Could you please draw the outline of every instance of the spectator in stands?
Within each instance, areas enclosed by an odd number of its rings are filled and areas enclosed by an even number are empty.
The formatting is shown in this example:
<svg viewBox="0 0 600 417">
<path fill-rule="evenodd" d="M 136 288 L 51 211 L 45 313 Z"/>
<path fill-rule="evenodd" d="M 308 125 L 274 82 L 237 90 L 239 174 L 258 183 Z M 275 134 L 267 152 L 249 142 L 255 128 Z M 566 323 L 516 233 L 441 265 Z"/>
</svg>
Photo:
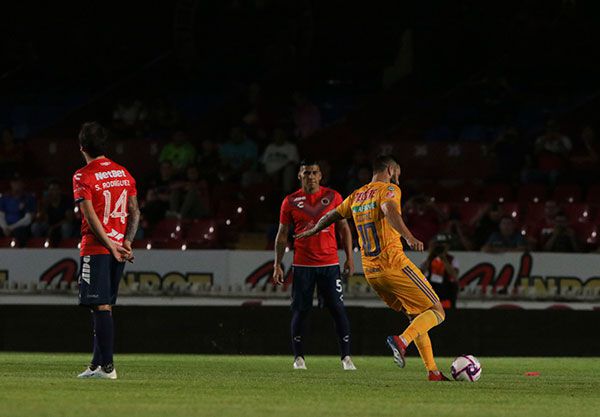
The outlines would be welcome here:
<svg viewBox="0 0 600 417">
<path fill-rule="evenodd" d="M 451 250 L 465 251 L 469 251 L 473 249 L 473 245 L 466 232 L 464 227 L 461 222 L 457 219 L 453 219 L 451 218 L 446 224 L 443 228 L 443 234 L 448 238 L 446 243 Z"/>
<path fill-rule="evenodd" d="M 223 169 L 219 153 L 219 149 L 216 143 L 207 139 L 202 141 L 202 145 L 198 154 L 197 162 L 196 166 L 198 166 L 200 178 L 213 183 L 218 180 L 223 180 L 223 175 L 222 173 Z"/>
<path fill-rule="evenodd" d="M 499 225 L 503 215 L 502 210 L 498 203 L 492 203 L 479 212 L 474 218 L 471 223 L 470 226 L 475 228 L 473 236 L 473 245 L 474 249 L 479 250 L 487 241 L 492 233 L 498 230 Z"/>
<path fill-rule="evenodd" d="M 555 220 L 560 210 L 560 208 L 557 202 L 553 200 L 549 200 L 544 203 L 544 216 L 533 226 L 532 231 L 529 235 L 529 240 L 531 248 L 543 248 L 553 232 L 555 224 Z"/>
<path fill-rule="evenodd" d="M 5 178 L 10 177 L 10 174 L 15 172 L 15 170 L 24 162 L 24 154 L 22 146 L 18 143 L 15 140 L 12 129 L 8 128 L 4 128 L 2 131 L 2 141 L 0 145 L 0 178 Z"/>
<path fill-rule="evenodd" d="M 36 200 L 33 194 L 26 192 L 24 183 L 19 174 L 15 174 L 10 182 L 10 193 L 0 196 L 0 230 L 5 237 L 13 237 L 18 241 L 20 246 L 23 246 L 30 235 L 30 226 L 34 218 L 36 210 Z"/>
<path fill-rule="evenodd" d="M 543 135 L 537 138 L 534 146 L 535 168 L 529 172 L 527 180 L 555 183 L 558 178 L 567 166 L 568 158 L 569 154 L 572 149 L 571 139 L 559 132 L 557 123 L 553 120 L 549 120 L 546 124 L 546 129 Z"/>
<path fill-rule="evenodd" d="M 183 175 L 189 165 L 195 163 L 196 159 L 196 149 L 189 140 L 187 134 L 182 131 L 178 131 L 173 134 L 170 142 L 166 145 L 165 145 L 160 154 L 159 161 L 163 162 L 167 161 L 171 163 L 177 174 Z"/>
<path fill-rule="evenodd" d="M 421 195 L 409 199 L 404 206 L 403 211 L 407 225 L 416 237 L 423 242 L 429 242 L 440 230 L 444 215 L 426 196 Z"/>
<path fill-rule="evenodd" d="M 266 148 L 262 156 L 261 161 L 268 176 L 281 186 L 284 193 L 289 194 L 296 183 L 297 167 L 299 160 L 298 150 L 296 145 L 288 140 L 286 131 L 281 128 L 276 128 L 273 133 L 273 140 Z"/>
<path fill-rule="evenodd" d="M 600 142 L 597 137 L 593 128 L 589 125 L 582 128 L 581 138 L 575 147 L 570 159 L 573 172 L 573 178 L 574 182 L 585 183 L 596 180 L 600 170 Z"/>
<path fill-rule="evenodd" d="M 506 252 L 523 251 L 527 250 L 527 245 L 525 240 L 521 234 L 516 228 L 513 218 L 509 216 L 503 216 L 499 225 L 499 230 L 491 234 L 488 240 L 481 250 L 491 253 L 499 253 Z"/>
<path fill-rule="evenodd" d="M 194 165 L 189 165 L 186 171 L 186 179 L 174 185 L 170 197 L 170 209 L 166 216 L 175 217 L 181 219 L 197 219 L 208 216 L 210 210 L 208 196 L 208 188 L 206 182 L 200 178 L 200 173 L 198 167 Z"/>
<path fill-rule="evenodd" d="M 56 180 L 51 180 L 43 197 L 35 220 L 31 226 L 31 232 L 34 237 L 49 237 L 53 245 L 62 239 L 73 237 L 76 232 L 74 223 L 73 206 L 71 200 L 62 191 L 60 182 Z"/>
<path fill-rule="evenodd" d="M 148 113 L 146 108 L 141 100 L 134 98 L 121 99 L 113 110 L 113 130 L 126 134 L 134 134 L 138 137 L 143 130 L 146 121 L 148 117 Z"/>
<path fill-rule="evenodd" d="M 556 252 L 576 252 L 579 250 L 579 246 L 574 229 L 570 227 L 567 217 L 564 212 L 559 211 L 555 217 L 552 232 L 543 247 L 543 251 Z"/>
<path fill-rule="evenodd" d="M 256 143 L 246 136 L 242 128 L 237 126 L 230 129 L 230 137 L 228 141 L 220 146 L 219 153 L 224 170 L 223 170 L 225 179 L 237 182 L 244 182 L 246 176 L 254 170 L 258 157 L 258 149 Z"/>
<path fill-rule="evenodd" d="M 442 233 L 435 236 L 429 244 L 429 252 L 428 256 L 420 266 L 420 268 L 431 284 L 445 308 L 456 309 L 456 302 L 459 290 L 458 276 L 459 270 L 459 264 L 457 259 L 449 253 L 450 244 L 453 238 L 449 234 Z"/>
<path fill-rule="evenodd" d="M 321 116 L 320 111 L 316 105 L 312 103 L 304 93 L 296 92 L 293 95 L 294 106 L 293 117 L 296 127 L 296 136 L 301 139 L 305 139 L 321 128 Z"/>
<path fill-rule="evenodd" d="M 160 163 L 159 172 L 153 177 L 148 180 L 148 187 L 144 201 L 142 205 L 142 211 L 144 222 L 150 227 L 156 224 L 165 217 L 166 213 L 170 206 L 172 189 L 180 179 L 178 175 L 175 171 L 170 161 L 164 161 Z"/>
</svg>

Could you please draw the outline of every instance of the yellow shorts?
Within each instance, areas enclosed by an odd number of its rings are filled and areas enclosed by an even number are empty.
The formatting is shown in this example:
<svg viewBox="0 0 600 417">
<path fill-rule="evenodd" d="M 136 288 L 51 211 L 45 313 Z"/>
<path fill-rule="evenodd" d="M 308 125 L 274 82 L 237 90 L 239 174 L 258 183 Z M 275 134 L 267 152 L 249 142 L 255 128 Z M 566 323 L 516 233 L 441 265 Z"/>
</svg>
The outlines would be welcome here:
<svg viewBox="0 0 600 417">
<path fill-rule="evenodd" d="M 411 315 L 419 314 L 435 305 L 433 304 L 439 303 L 439 298 L 421 271 L 403 254 L 392 257 L 392 262 L 383 261 L 376 266 L 371 265 L 365 269 L 365 276 L 369 284 L 376 292 L 379 296 L 388 306 L 396 311 L 403 311 Z"/>
</svg>

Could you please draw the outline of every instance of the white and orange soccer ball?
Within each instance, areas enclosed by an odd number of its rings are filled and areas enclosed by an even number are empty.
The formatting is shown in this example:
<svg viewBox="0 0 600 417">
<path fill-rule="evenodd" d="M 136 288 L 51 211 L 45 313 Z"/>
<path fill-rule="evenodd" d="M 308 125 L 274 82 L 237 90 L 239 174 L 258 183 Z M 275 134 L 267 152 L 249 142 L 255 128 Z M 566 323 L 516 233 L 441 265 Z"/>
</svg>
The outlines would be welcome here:
<svg viewBox="0 0 600 417">
<path fill-rule="evenodd" d="M 462 355 L 455 358 L 451 366 L 451 374 L 454 379 L 458 381 L 466 381 L 475 382 L 481 377 L 482 369 L 478 359 L 471 355 Z"/>
</svg>

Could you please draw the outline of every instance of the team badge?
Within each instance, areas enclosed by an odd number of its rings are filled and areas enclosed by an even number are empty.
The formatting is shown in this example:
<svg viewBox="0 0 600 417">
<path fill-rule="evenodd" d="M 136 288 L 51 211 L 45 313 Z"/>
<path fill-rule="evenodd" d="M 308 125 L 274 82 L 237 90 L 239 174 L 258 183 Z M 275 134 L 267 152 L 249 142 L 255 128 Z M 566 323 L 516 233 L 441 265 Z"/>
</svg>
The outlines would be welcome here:
<svg viewBox="0 0 600 417">
<path fill-rule="evenodd" d="M 323 198 L 321 201 L 322 204 L 326 206 L 329 205 L 330 201 L 328 198 Z"/>
</svg>

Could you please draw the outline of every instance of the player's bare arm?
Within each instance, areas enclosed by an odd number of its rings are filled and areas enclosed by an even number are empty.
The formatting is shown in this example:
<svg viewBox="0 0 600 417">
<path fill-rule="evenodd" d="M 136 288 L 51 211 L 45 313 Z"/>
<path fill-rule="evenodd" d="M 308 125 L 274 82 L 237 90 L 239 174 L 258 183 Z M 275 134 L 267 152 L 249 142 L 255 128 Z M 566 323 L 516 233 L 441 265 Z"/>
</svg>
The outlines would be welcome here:
<svg viewBox="0 0 600 417">
<path fill-rule="evenodd" d="M 381 209 L 393 228 L 401 234 L 413 250 L 422 251 L 424 250 L 424 246 L 422 242 L 415 238 L 408 228 L 405 224 L 400 213 L 399 204 L 394 201 L 386 201 L 381 204 Z"/>
<path fill-rule="evenodd" d="M 332 224 L 344 218 L 336 210 L 332 210 L 325 215 L 318 221 L 316 225 L 309 229 L 294 236 L 295 239 L 300 239 L 312 236 L 326 228 Z"/>
<path fill-rule="evenodd" d="M 275 256 L 274 265 L 273 280 L 276 285 L 283 284 L 283 270 L 281 266 L 287 245 L 287 241 L 289 230 L 289 225 L 280 223 L 279 226 L 275 241 Z"/>
<path fill-rule="evenodd" d="M 91 200 L 83 200 L 80 204 L 80 208 L 93 233 L 98 239 L 111 253 L 118 261 L 123 262 L 130 256 L 130 251 L 122 247 L 115 244 L 107 235 L 98 217 L 95 212 Z"/>
<path fill-rule="evenodd" d="M 133 256 L 131 244 L 132 243 L 139 226 L 140 215 L 139 204 L 138 206 L 137 196 L 129 196 L 127 206 L 128 210 L 128 214 L 127 225 L 124 239 L 123 246 L 126 249 L 131 253 L 128 260 L 133 261 Z"/>
<path fill-rule="evenodd" d="M 341 239 L 346 258 L 344 265 L 343 272 L 345 277 L 351 277 L 354 273 L 354 269 L 352 241 L 352 237 L 350 228 L 346 219 L 341 219 L 336 222 L 336 227 L 339 232 Z"/>
</svg>

